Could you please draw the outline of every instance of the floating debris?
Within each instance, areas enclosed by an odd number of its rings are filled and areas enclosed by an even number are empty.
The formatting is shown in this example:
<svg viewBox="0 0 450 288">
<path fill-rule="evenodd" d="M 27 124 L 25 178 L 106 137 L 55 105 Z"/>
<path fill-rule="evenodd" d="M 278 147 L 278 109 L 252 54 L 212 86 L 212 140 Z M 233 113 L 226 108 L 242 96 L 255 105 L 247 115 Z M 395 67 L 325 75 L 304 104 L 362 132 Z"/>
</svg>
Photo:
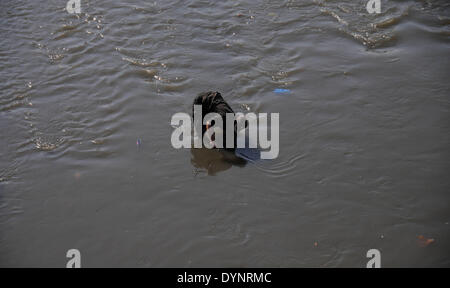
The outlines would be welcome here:
<svg viewBox="0 0 450 288">
<path fill-rule="evenodd" d="M 273 89 L 275 90 L 272 92 L 277 93 L 284 94 L 292 92 L 288 89 L 276 88 L 278 89 Z"/>
<path fill-rule="evenodd" d="M 251 108 L 250 107 L 248 104 L 241 104 L 241 107 L 247 111 L 250 111 Z"/>
<path fill-rule="evenodd" d="M 436 241 L 432 238 L 427 238 L 422 235 L 420 235 L 416 238 L 418 238 L 418 242 L 419 246 L 424 247 L 425 247 L 431 244 L 432 243 Z"/>
<path fill-rule="evenodd" d="M 95 145 L 100 145 L 104 143 L 104 140 L 100 139 L 94 139 L 96 140 L 91 140 L 90 142 Z"/>
</svg>

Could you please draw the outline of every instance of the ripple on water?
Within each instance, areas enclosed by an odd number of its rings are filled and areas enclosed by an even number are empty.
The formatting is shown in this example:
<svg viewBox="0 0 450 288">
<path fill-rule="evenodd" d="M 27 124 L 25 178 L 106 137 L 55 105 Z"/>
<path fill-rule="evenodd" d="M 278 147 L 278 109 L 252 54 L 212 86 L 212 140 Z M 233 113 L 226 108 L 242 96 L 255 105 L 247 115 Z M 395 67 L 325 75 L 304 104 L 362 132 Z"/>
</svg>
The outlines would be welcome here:
<svg viewBox="0 0 450 288">
<path fill-rule="evenodd" d="M 289 155 L 289 159 L 283 161 L 271 162 L 262 160 L 253 162 L 253 163 L 258 170 L 262 172 L 268 176 L 272 178 L 283 178 L 288 177 L 293 174 L 297 172 L 297 162 L 298 162 L 307 157 L 307 154 L 297 154 L 293 155 Z"/>
</svg>

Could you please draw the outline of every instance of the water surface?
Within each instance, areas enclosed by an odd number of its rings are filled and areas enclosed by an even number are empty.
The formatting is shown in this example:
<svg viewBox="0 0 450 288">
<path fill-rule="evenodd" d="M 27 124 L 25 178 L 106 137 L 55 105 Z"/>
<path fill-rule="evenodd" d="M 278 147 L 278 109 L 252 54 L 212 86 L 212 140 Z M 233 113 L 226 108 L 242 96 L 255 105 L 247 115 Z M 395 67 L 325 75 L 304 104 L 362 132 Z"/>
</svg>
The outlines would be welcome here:
<svg viewBox="0 0 450 288">
<path fill-rule="evenodd" d="M 66 266 L 66 251 L 74 247 L 81 251 L 83 267 L 113 266 L 146 267 L 366 267 L 366 251 L 374 247 L 381 251 L 383 267 L 450 267 L 449 152 L 450 137 L 449 66 L 450 6 L 448 1 L 382 1 L 382 14 L 368 15 L 365 1 L 340 0 L 272 1 L 154 1 L 132 0 L 110 1 L 81 1 L 82 14 L 72 16 L 64 10 L 66 1 L 1 0 L 0 11 L 0 267 Z M 170 117 L 177 112 L 189 112 L 194 97 L 204 90 L 219 90 L 235 111 L 262 113 L 280 112 L 280 154 L 276 160 L 238 163 L 215 151 L 174 150 L 170 143 Z M 434 239 L 434 243 L 422 246 L 421 238 Z M 291 93 L 274 93 L 274 89 L 288 89 Z"/>
</svg>

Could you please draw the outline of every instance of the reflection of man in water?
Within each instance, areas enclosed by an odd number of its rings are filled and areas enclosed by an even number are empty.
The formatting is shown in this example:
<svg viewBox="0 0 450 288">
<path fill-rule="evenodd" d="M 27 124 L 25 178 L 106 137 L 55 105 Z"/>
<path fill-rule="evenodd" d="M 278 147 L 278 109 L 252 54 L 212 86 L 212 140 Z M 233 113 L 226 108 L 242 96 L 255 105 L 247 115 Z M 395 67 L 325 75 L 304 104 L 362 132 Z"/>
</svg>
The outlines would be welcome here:
<svg viewBox="0 0 450 288">
<path fill-rule="evenodd" d="M 194 167 L 201 169 L 205 169 L 209 175 L 214 175 L 219 172 L 227 170 L 233 166 L 244 167 L 248 161 L 236 156 L 232 151 L 221 150 L 202 148 L 192 148 L 191 151 L 191 162 Z"/>
</svg>

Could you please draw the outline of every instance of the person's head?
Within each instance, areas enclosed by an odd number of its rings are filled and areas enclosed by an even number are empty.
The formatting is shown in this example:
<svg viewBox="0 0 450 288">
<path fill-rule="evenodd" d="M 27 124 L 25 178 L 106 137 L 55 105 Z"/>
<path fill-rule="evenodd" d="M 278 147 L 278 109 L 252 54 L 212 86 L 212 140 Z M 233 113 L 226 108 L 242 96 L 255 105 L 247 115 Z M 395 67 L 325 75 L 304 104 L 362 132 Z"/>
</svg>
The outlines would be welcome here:
<svg viewBox="0 0 450 288">
<path fill-rule="evenodd" d="M 192 110 L 193 115 L 194 113 L 194 105 L 202 105 L 202 119 L 197 119 L 202 122 L 202 136 L 205 132 L 209 128 L 207 124 L 203 124 L 203 118 L 209 113 L 218 113 L 222 117 L 223 121 L 224 129 L 226 124 L 226 113 L 235 113 L 232 109 L 225 101 L 222 96 L 219 92 L 207 91 L 209 92 L 204 92 L 199 94 L 194 100 Z M 214 123 L 210 123 L 211 126 Z M 198 127 L 195 124 L 194 127 Z"/>
</svg>

